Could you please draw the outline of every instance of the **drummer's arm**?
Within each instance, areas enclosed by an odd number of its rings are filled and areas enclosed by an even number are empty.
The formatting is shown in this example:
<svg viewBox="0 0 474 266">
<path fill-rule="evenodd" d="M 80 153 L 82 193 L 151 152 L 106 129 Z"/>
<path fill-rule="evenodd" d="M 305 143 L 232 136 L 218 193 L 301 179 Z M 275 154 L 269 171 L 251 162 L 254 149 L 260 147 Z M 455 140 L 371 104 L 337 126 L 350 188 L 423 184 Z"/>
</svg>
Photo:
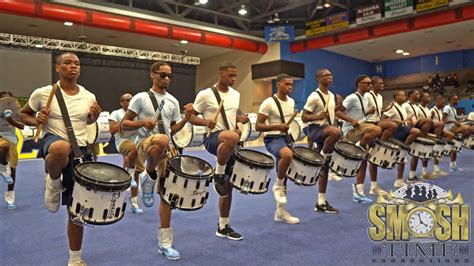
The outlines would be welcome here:
<svg viewBox="0 0 474 266">
<path fill-rule="evenodd" d="M 123 119 L 122 118 L 122 122 L 120 125 L 121 129 L 125 131 L 129 131 L 138 129 L 145 126 L 146 120 L 134 120 L 137 116 L 138 115 L 133 112 L 134 111 L 128 110 L 127 111 Z"/>
<path fill-rule="evenodd" d="M 353 127 L 356 127 L 358 125 L 358 121 L 351 117 L 347 115 L 346 115 L 344 106 L 342 110 L 337 110 L 335 114 L 337 118 L 351 123 Z"/>
<path fill-rule="evenodd" d="M 325 112 L 321 112 L 317 114 L 311 114 L 313 113 L 305 109 L 303 109 L 303 112 L 301 116 L 302 120 L 304 123 L 311 122 L 317 120 L 322 120 L 326 118 L 326 115 L 322 114 Z"/>
<path fill-rule="evenodd" d="M 29 126 L 36 126 L 39 124 L 37 119 L 35 116 L 36 112 L 32 109 L 28 103 L 27 103 L 20 112 L 19 115 L 20 121 L 25 124 Z"/>
<path fill-rule="evenodd" d="M 15 121 L 11 116 L 5 118 L 8 123 L 13 126 L 20 129 L 24 129 L 24 124 L 20 122 Z"/>
<path fill-rule="evenodd" d="M 109 128 L 110 132 L 112 135 L 118 133 L 120 130 L 120 124 L 116 121 L 109 119 Z"/>
<path fill-rule="evenodd" d="M 459 124 L 458 121 L 452 120 L 447 120 L 448 116 L 448 114 L 444 112 L 443 113 L 443 122 L 446 124 L 450 124 L 454 123 L 455 124 Z"/>
<path fill-rule="evenodd" d="M 170 124 L 171 131 L 171 135 L 175 134 L 176 133 L 182 129 L 185 125 L 191 118 L 194 113 L 193 104 L 191 103 L 189 103 L 184 106 L 185 112 L 185 114 L 183 118 L 177 124 L 176 121 L 171 121 L 171 126 Z"/>
<path fill-rule="evenodd" d="M 386 121 L 391 121 L 397 124 L 397 126 L 401 126 L 403 123 L 403 121 L 395 119 L 390 119 L 387 115 L 383 115 L 382 117 L 382 121 L 388 120 Z"/>
<path fill-rule="evenodd" d="M 203 126 L 207 127 L 210 122 L 210 120 L 207 120 L 203 118 L 196 116 L 199 115 L 199 112 L 195 111 L 197 110 L 194 110 L 189 121 L 192 124 L 198 126 Z"/>
</svg>

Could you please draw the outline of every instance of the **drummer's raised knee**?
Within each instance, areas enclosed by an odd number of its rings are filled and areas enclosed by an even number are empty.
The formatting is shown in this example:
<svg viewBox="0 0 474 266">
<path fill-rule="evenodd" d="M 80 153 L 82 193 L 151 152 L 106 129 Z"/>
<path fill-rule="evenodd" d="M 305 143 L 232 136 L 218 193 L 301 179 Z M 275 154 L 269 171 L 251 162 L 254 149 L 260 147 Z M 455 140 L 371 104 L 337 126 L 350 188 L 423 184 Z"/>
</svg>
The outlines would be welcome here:
<svg viewBox="0 0 474 266">
<path fill-rule="evenodd" d="M 52 155 L 55 157 L 60 158 L 64 158 L 68 159 L 70 151 L 71 151 L 70 144 L 67 142 L 63 140 L 59 140 L 61 141 L 57 141 L 51 144 L 48 149 L 48 154 Z"/>
<path fill-rule="evenodd" d="M 219 136 L 220 138 L 222 134 L 222 139 L 226 144 L 234 146 L 237 145 L 237 144 L 239 140 L 239 134 L 235 132 L 231 131 L 224 131 L 226 132 L 222 132 L 220 136 Z"/>
<path fill-rule="evenodd" d="M 286 162 L 290 162 L 293 158 L 293 152 L 288 148 L 284 148 L 280 150 L 280 159 Z"/>
</svg>

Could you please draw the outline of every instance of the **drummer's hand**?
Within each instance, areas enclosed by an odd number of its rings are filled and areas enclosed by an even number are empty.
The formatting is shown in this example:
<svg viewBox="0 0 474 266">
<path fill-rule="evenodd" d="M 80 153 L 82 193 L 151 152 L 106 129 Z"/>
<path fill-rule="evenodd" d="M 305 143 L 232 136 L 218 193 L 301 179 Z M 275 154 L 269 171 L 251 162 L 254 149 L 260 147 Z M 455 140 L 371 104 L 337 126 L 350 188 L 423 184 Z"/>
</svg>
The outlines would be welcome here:
<svg viewBox="0 0 474 266">
<path fill-rule="evenodd" d="M 191 117 L 194 112 L 193 105 L 192 103 L 189 103 L 184 106 L 185 112 L 184 119 L 188 121 Z"/>
<path fill-rule="evenodd" d="M 142 121 L 143 125 L 143 127 L 144 127 L 148 130 L 152 130 L 154 129 L 156 125 L 155 121 L 154 121 L 151 119 L 146 119 Z"/>
<path fill-rule="evenodd" d="M 207 128 L 208 127 L 210 129 L 214 129 L 216 125 L 216 122 L 212 121 L 213 120 L 208 120 Z"/>
<path fill-rule="evenodd" d="M 328 116 L 328 112 L 323 111 L 318 114 L 318 119 L 316 120 L 323 120 L 327 118 Z"/>
<path fill-rule="evenodd" d="M 457 121 L 453 123 L 457 126 L 460 126 L 461 124 L 461 123 Z"/>
<path fill-rule="evenodd" d="M 46 108 L 48 109 L 44 109 L 37 113 L 36 119 L 37 121 L 36 125 L 43 124 L 48 120 L 48 117 L 50 112 L 50 108 Z"/>
<path fill-rule="evenodd" d="M 275 125 L 275 129 L 282 132 L 287 132 L 289 130 L 289 126 L 286 124 L 277 124 L 279 125 Z"/>
<path fill-rule="evenodd" d="M 369 111 L 368 113 L 370 114 L 374 114 L 375 112 L 375 107 L 373 106 Z"/>
<path fill-rule="evenodd" d="M 98 117 L 101 111 L 101 109 L 97 102 L 95 101 L 94 101 L 90 108 L 88 115 L 89 117 L 96 118 Z"/>
<path fill-rule="evenodd" d="M 240 129 L 235 129 L 235 132 L 239 135 L 239 139 L 240 139 L 242 132 Z"/>
<path fill-rule="evenodd" d="M 239 122 L 243 123 L 244 124 L 248 123 L 249 121 L 248 114 L 244 114 L 238 117 Z"/>
<path fill-rule="evenodd" d="M 359 126 L 359 122 L 356 120 L 354 118 L 351 122 L 353 128 L 354 126 L 354 128 Z"/>
</svg>

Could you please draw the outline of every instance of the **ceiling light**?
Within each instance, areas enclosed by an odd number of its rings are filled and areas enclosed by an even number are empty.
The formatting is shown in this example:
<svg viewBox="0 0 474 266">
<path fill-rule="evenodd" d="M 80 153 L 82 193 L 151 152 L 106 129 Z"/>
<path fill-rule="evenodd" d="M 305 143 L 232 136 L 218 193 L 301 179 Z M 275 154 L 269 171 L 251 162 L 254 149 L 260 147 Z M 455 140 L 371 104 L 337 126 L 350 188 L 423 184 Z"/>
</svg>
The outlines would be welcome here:
<svg viewBox="0 0 474 266">
<path fill-rule="evenodd" d="M 208 0 L 199 0 L 199 3 L 203 5 L 208 3 Z"/>
<path fill-rule="evenodd" d="M 328 8 L 331 7 L 331 4 L 328 2 L 324 3 L 323 6 L 324 8 Z"/>
<path fill-rule="evenodd" d="M 274 20 L 272 18 L 271 16 L 267 22 L 269 24 L 273 24 L 274 22 Z"/>
<path fill-rule="evenodd" d="M 242 16 L 247 14 L 247 10 L 245 9 L 245 5 L 242 5 L 240 10 L 238 12 L 241 16 L 242 14 Z"/>
<path fill-rule="evenodd" d="M 398 49 L 395 51 L 397 54 L 401 54 L 405 52 L 404 51 L 400 49 Z"/>
<path fill-rule="evenodd" d="M 278 13 L 275 13 L 274 16 L 273 20 L 275 21 L 273 22 L 279 22 L 280 20 Z"/>
<path fill-rule="evenodd" d="M 183 40 L 180 41 L 181 44 L 187 44 L 188 42 L 188 41 L 183 39 Z"/>
<path fill-rule="evenodd" d="M 316 8 L 317 10 L 321 10 L 325 8 L 324 7 L 321 2 L 322 1 L 318 1 L 317 5 L 316 3 Z"/>
<path fill-rule="evenodd" d="M 405 52 L 401 53 L 405 56 L 407 56 L 411 54 L 408 52 Z"/>
<path fill-rule="evenodd" d="M 67 26 L 73 26 L 74 25 L 73 22 L 69 22 L 68 21 L 64 22 L 64 25 Z"/>
<path fill-rule="evenodd" d="M 38 44 L 34 46 L 37 48 L 43 48 L 43 45 Z"/>
</svg>

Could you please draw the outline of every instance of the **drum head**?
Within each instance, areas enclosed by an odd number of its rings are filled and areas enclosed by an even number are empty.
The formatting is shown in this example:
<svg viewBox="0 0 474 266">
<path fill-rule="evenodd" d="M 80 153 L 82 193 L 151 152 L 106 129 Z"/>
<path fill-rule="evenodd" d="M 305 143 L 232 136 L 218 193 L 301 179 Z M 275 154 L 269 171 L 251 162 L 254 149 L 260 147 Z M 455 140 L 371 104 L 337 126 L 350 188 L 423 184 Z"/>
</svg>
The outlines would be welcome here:
<svg viewBox="0 0 474 266">
<path fill-rule="evenodd" d="M 402 149 L 406 150 L 410 150 L 410 147 L 403 142 L 397 139 L 393 138 L 391 138 L 390 141 L 391 142 L 396 145 L 400 147 Z"/>
<path fill-rule="evenodd" d="M 98 133 L 98 126 L 96 121 L 95 123 L 94 123 L 87 125 L 87 142 L 88 144 L 92 144 L 96 141 Z"/>
<path fill-rule="evenodd" d="M 236 159 L 237 160 L 245 164 L 252 165 L 257 167 L 271 169 L 274 167 L 275 163 L 274 159 L 270 156 L 261 152 L 253 150 L 247 149 L 241 149 L 235 153 Z"/>
<path fill-rule="evenodd" d="M 430 145 L 435 145 L 435 142 L 432 140 L 427 138 L 419 137 L 414 141 L 417 142 Z"/>
<path fill-rule="evenodd" d="M 109 163 L 99 162 L 85 162 L 76 166 L 74 170 L 75 175 L 74 180 L 84 186 L 90 188 L 97 190 L 104 191 L 121 191 L 125 190 L 130 186 L 131 182 L 131 178 L 127 171 L 122 168 L 115 165 Z"/>
<path fill-rule="evenodd" d="M 245 124 L 244 124 L 240 122 L 237 123 L 237 126 L 241 131 L 240 141 L 242 142 L 247 141 L 250 135 L 252 130 L 251 126 L 251 122 L 250 121 Z"/>
<path fill-rule="evenodd" d="M 311 165 L 315 166 L 319 166 L 323 165 L 325 161 L 323 157 L 317 151 L 305 147 L 297 146 L 298 147 L 293 147 L 292 149 L 294 156 L 303 161 Z"/>
<path fill-rule="evenodd" d="M 360 160 L 366 157 L 366 152 L 364 148 L 357 146 L 354 144 L 347 142 L 337 142 L 334 149 L 347 157 Z"/>
<path fill-rule="evenodd" d="M 445 145 L 446 143 L 446 141 L 436 138 L 431 138 L 431 140 L 433 140 L 436 144 L 441 145 Z"/>
<path fill-rule="evenodd" d="M 192 139 L 193 131 L 193 127 L 190 123 L 186 123 L 184 127 L 179 131 L 177 132 L 172 136 L 175 144 L 179 147 L 177 148 L 183 148 L 188 147 Z"/>
<path fill-rule="evenodd" d="M 299 123 L 295 120 L 294 120 L 290 123 L 289 127 L 289 131 L 291 135 L 292 136 L 294 141 L 299 141 L 302 134 L 301 133 L 301 127 Z"/>
<path fill-rule="evenodd" d="M 213 173 L 213 169 L 211 165 L 205 161 L 199 158 L 191 156 L 185 155 L 180 155 L 172 157 L 169 161 L 169 166 L 171 171 L 180 175 L 181 176 L 193 179 L 206 179 L 210 178 Z"/>
<path fill-rule="evenodd" d="M 378 138 L 375 142 L 381 145 L 382 146 L 395 150 L 399 150 L 400 148 L 400 147 L 388 141 L 383 140 L 379 139 Z"/>
</svg>

